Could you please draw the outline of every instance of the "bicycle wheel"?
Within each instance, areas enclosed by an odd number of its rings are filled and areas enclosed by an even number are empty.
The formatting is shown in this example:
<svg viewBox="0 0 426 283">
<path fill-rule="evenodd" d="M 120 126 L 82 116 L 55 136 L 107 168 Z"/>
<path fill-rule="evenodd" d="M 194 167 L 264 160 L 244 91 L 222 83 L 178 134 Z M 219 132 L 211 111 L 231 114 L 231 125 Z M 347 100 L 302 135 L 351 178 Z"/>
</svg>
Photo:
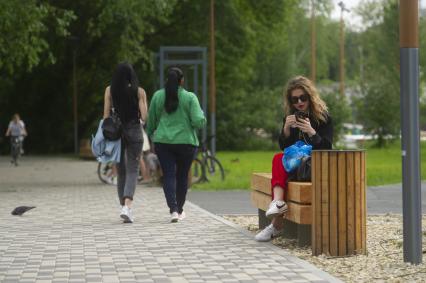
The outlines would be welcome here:
<svg viewBox="0 0 426 283">
<path fill-rule="evenodd" d="M 225 175 L 224 170 L 220 162 L 215 157 L 211 156 L 207 156 L 204 161 L 205 162 L 204 164 L 205 174 L 207 181 L 211 182 L 218 181 L 222 181 L 225 179 Z"/>
<path fill-rule="evenodd" d="M 108 162 L 109 163 L 103 163 L 99 162 L 97 171 L 99 179 L 104 183 L 107 184 L 111 184 L 110 179 L 112 175 L 112 163 Z"/>
<path fill-rule="evenodd" d="M 18 143 L 13 143 L 12 146 L 11 151 L 12 161 L 15 166 L 18 166 L 18 160 L 20 153 L 20 148 Z"/>
<path fill-rule="evenodd" d="M 204 169 L 202 163 L 199 159 L 194 159 L 191 166 L 190 173 L 190 177 L 189 175 L 190 180 L 190 184 L 194 184 L 199 183 L 203 180 L 204 176 Z"/>
</svg>

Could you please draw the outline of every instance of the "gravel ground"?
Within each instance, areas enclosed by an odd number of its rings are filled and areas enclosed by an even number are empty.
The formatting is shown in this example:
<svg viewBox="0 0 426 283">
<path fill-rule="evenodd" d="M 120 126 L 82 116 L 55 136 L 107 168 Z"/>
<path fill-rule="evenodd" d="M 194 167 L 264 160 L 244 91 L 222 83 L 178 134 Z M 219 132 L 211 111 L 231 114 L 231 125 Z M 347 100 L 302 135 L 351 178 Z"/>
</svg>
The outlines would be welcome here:
<svg viewBox="0 0 426 283">
<path fill-rule="evenodd" d="M 296 244 L 295 240 L 279 238 L 273 240 L 273 244 L 286 250 L 293 255 L 305 260 L 334 276 L 346 282 L 426 282 L 426 258 L 423 258 L 423 264 L 415 265 L 404 263 L 402 247 L 403 243 L 402 224 L 402 216 L 394 214 L 387 214 L 385 215 L 371 215 L 367 217 L 367 255 L 362 255 L 334 258 L 328 257 L 323 255 L 319 256 L 312 256 L 310 247 L 299 248 Z M 258 230 L 258 216 L 225 216 L 223 217 L 253 232 L 253 236 Z M 423 215 L 422 224 L 423 238 L 426 236 L 426 215 Z M 423 251 L 426 253 L 426 239 L 423 239 Z"/>
</svg>

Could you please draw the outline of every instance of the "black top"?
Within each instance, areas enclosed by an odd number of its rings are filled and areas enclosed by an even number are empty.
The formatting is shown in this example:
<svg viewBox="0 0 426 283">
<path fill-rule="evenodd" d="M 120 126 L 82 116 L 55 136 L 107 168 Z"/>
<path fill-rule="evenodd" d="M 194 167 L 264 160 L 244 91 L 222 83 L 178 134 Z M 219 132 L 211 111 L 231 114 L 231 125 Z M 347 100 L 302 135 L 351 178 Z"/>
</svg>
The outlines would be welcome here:
<svg viewBox="0 0 426 283">
<path fill-rule="evenodd" d="M 118 95 L 112 95 L 113 99 L 113 106 L 117 112 L 119 116 L 121 121 L 125 124 L 131 122 L 138 122 L 140 117 L 139 110 L 138 89 L 132 89 L 130 88 Z"/>
<path fill-rule="evenodd" d="M 311 145 L 313 150 L 324 149 L 332 149 L 333 131 L 333 126 L 331 117 L 327 115 L 327 119 L 325 123 L 323 122 L 317 123 L 312 119 L 310 119 L 312 128 L 316 130 L 316 134 L 311 137 L 299 130 L 299 128 L 290 128 L 290 136 L 285 138 L 283 130 L 286 116 L 283 121 L 283 126 L 279 138 L 279 145 L 281 150 L 293 144 L 299 140 L 303 141 Z"/>
</svg>

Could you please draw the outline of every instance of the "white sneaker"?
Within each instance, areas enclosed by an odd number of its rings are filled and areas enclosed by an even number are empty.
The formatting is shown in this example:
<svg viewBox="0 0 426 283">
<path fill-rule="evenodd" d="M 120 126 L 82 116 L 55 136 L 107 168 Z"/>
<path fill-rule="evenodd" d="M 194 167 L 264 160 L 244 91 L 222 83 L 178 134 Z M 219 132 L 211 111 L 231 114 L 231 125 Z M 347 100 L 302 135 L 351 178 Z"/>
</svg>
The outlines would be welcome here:
<svg viewBox="0 0 426 283">
<path fill-rule="evenodd" d="M 179 216 L 177 212 L 173 212 L 172 214 L 171 212 L 171 222 L 173 223 L 178 222 L 179 218 Z"/>
<path fill-rule="evenodd" d="M 134 219 L 133 218 L 131 209 L 126 206 L 123 206 L 121 210 L 120 216 L 124 221 L 124 223 L 133 223 Z"/>
<path fill-rule="evenodd" d="M 183 210 L 181 214 L 178 214 L 178 217 L 179 221 L 180 221 L 186 218 L 186 215 L 184 211 Z"/>
<path fill-rule="evenodd" d="M 268 209 L 266 212 L 266 217 L 271 218 L 275 217 L 276 216 L 281 215 L 287 212 L 288 208 L 287 204 L 284 201 L 280 200 L 273 200 L 270 204 Z"/>
<path fill-rule="evenodd" d="M 278 236 L 280 236 L 284 229 L 278 230 L 272 225 L 274 224 L 271 224 L 265 228 L 261 231 L 255 236 L 255 240 L 261 242 L 265 242 L 269 241 L 274 238 Z"/>
</svg>

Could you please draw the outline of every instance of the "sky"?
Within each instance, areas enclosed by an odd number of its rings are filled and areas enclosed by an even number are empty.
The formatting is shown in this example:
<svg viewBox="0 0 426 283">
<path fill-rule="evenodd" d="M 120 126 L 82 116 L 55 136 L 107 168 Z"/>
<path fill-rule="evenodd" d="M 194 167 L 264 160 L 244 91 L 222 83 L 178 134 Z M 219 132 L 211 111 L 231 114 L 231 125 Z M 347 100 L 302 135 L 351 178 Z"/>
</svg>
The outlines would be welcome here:
<svg viewBox="0 0 426 283">
<path fill-rule="evenodd" d="M 334 6 L 335 8 L 332 13 L 332 18 L 340 20 L 340 8 L 337 4 L 341 1 L 346 5 L 344 6 L 350 10 L 351 10 L 359 4 L 362 0 L 333 0 Z M 346 12 L 346 16 L 344 13 L 344 19 L 347 24 L 356 28 L 356 29 L 362 27 L 362 23 L 360 17 L 356 16 L 355 13 L 351 12 Z M 426 0 L 420 0 L 420 7 L 422 8 L 426 8 Z"/>
</svg>

